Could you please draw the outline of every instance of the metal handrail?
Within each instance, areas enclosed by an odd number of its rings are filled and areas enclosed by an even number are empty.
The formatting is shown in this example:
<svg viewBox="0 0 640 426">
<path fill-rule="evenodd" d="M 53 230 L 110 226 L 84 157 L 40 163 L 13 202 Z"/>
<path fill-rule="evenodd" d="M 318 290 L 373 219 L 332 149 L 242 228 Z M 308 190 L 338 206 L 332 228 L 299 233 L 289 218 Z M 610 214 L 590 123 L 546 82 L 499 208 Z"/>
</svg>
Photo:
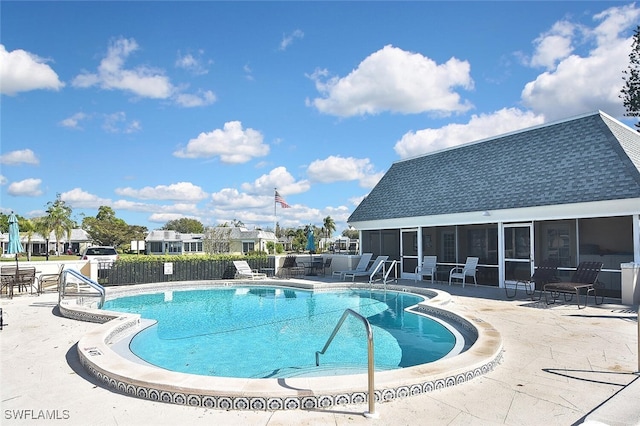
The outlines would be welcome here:
<svg viewBox="0 0 640 426">
<path fill-rule="evenodd" d="M 73 269 L 64 269 L 59 291 L 59 303 L 65 296 L 76 297 L 80 296 L 83 297 L 99 297 L 100 299 L 98 306 L 99 309 L 103 306 L 105 299 L 106 292 L 103 286 L 82 274 L 78 271 Z M 93 293 L 82 292 L 79 288 L 74 292 L 67 291 L 67 277 L 69 275 L 80 280 L 83 284 L 87 285 L 97 292 L 97 294 Z M 78 283 L 69 283 L 72 284 L 80 284 Z"/>
<path fill-rule="evenodd" d="M 381 267 L 382 269 L 383 267 L 383 277 L 385 274 L 385 263 L 387 262 L 380 262 L 377 266 L 371 273 L 369 279 L 369 284 L 372 284 L 373 280 L 373 277 L 377 274 Z"/>
<path fill-rule="evenodd" d="M 372 328 L 368 320 L 360 314 L 348 308 L 345 311 L 335 327 L 332 333 L 321 351 L 316 351 L 315 355 L 316 359 L 316 366 L 319 366 L 319 356 L 324 354 L 333 340 L 342 325 L 346 319 L 348 315 L 352 315 L 362 321 L 365 327 L 367 335 L 368 353 L 368 375 L 369 411 L 364 413 L 365 417 L 373 418 L 377 417 L 375 410 L 374 372 L 374 357 L 373 334 Z"/>
<path fill-rule="evenodd" d="M 388 277 L 392 270 L 395 271 L 395 278 L 394 280 L 397 284 L 398 280 L 398 276 L 397 271 L 398 262 L 397 260 L 393 260 L 390 265 L 384 276 L 383 284 L 384 282 L 385 286 L 388 280 Z"/>
</svg>

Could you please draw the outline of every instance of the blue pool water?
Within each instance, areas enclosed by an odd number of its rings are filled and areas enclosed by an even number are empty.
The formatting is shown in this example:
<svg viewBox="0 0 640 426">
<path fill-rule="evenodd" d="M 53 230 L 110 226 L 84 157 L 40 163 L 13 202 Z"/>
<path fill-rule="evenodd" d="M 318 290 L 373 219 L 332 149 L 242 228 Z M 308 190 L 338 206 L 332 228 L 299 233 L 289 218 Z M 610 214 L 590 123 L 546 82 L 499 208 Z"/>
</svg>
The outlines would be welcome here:
<svg viewBox="0 0 640 426">
<path fill-rule="evenodd" d="M 315 369 L 315 352 L 321 350 L 345 310 L 350 308 L 368 319 L 373 327 L 375 363 L 376 370 L 399 368 L 432 362 L 449 354 L 456 345 L 456 338 L 448 328 L 435 320 L 403 310 L 421 301 L 422 297 L 400 292 L 357 290 L 344 290 L 316 293 L 304 290 L 276 287 L 225 287 L 202 290 L 177 291 L 124 297 L 105 302 L 103 309 L 140 314 L 144 318 L 156 320 L 156 324 L 137 334 L 130 343 L 131 351 L 146 362 L 173 371 L 203 375 L 250 378 L 289 377 L 308 373 Z M 367 367 L 367 341 L 364 325 L 356 318 L 349 316 L 326 353 L 319 358 L 323 372 L 330 368 L 347 374 Z"/>
</svg>

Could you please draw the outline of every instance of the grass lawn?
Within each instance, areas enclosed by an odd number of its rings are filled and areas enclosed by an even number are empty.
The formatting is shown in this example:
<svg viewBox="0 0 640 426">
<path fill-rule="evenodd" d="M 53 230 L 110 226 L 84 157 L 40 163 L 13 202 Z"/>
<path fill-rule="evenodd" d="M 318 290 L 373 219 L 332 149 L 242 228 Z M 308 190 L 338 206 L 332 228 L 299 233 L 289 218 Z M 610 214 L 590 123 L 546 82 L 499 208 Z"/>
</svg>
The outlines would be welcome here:
<svg viewBox="0 0 640 426">
<path fill-rule="evenodd" d="M 68 260 L 78 260 L 81 258 L 76 255 L 59 255 L 61 256 L 49 255 L 49 261 Z M 46 256 L 31 256 L 31 261 L 46 261 Z M 15 262 L 15 257 L 1 257 L 0 262 Z M 18 262 L 26 262 L 27 260 L 26 255 L 22 255 L 18 257 Z"/>
</svg>

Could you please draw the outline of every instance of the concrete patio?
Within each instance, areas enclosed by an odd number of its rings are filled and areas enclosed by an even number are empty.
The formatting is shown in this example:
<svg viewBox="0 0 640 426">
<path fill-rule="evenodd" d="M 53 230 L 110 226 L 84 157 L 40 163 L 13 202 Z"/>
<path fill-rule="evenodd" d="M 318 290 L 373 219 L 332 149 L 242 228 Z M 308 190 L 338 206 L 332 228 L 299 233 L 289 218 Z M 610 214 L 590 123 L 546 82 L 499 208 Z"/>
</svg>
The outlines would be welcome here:
<svg viewBox="0 0 640 426">
<path fill-rule="evenodd" d="M 80 367 L 75 345 L 81 336 L 97 325 L 63 318 L 57 312 L 57 294 L 26 295 L 0 300 L 4 313 L 4 330 L 0 331 L 2 424 L 131 425 L 219 424 L 224 425 L 350 425 L 363 424 L 400 425 L 424 424 L 439 425 L 571 425 L 583 424 L 640 425 L 640 381 L 638 373 L 638 338 L 637 307 L 621 305 L 613 301 L 579 310 L 574 303 L 549 305 L 543 302 L 531 302 L 521 291 L 515 300 L 507 300 L 503 289 L 479 286 L 452 286 L 437 283 L 432 287 L 452 294 L 451 309 L 461 313 L 472 313 L 489 322 L 502 334 L 504 345 L 503 361 L 496 370 L 464 384 L 416 396 L 377 404 L 378 419 L 367 419 L 363 415 L 368 406 L 340 406 L 325 410 L 303 411 L 222 411 L 160 403 L 125 396 L 102 387 Z M 409 290 L 415 283 L 407 280 L 399 283 Z"/>
</svg>

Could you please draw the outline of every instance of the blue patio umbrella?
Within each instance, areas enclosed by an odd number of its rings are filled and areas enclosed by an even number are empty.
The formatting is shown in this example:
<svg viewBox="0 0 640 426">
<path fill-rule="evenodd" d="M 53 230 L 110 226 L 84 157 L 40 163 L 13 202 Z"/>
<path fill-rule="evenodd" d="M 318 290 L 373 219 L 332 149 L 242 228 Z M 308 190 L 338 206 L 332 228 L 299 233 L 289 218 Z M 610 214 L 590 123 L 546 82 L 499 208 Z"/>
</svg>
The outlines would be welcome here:
<svg viewBox="0 0 640 426">
<path fill-rule="evenodd" d="M 306 250 L 308 250 L 310 253 L 315 252 L 315 244 L 313 230 L 311 229 L 309 229 L 307 237 L 307 241 Z"/>
<path fill-rule="evenodd" d="M 18 262 L 18 254 L 24 251 L 20 240 L 18 220 L 13 211 L 8 218 L 9 230 L 9 239 L 7 251 L 8 254 L 15 254 L 16 262 L 16 267 Z"/>
</svg>

